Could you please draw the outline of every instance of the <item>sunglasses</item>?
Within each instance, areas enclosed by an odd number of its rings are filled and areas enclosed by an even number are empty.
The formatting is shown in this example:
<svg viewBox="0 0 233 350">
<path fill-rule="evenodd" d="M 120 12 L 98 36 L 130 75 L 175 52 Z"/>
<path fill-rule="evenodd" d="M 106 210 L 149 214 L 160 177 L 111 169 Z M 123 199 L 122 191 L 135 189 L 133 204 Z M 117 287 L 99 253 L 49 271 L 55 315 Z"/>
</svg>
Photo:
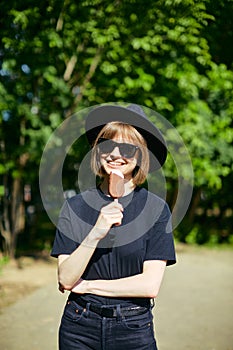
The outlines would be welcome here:
<svg viewBox="0 0 233 350">
<path fill-rule="evenodd" d="M 111 153 L 117 146 L 118 148 L 120 153 L 123 158 L 130 158 L 134 157 L 135 154 L 139 147 L 132 144 L 126 143 L 119 143 L 114 141 L 110 139 L 103 138 L 99 138 L 97 142 L 100 153 L 107 154 Z"/>
</svg>

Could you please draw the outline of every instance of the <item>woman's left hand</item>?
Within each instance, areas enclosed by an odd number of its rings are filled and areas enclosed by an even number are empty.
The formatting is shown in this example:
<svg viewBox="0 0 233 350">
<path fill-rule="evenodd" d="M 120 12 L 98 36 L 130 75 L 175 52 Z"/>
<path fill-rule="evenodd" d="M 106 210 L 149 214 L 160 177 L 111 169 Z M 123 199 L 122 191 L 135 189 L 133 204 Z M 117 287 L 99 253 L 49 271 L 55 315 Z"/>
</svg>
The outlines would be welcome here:
<svg viewBox="0 0 233 350">
<path fill-rule="evenodd" d="M 87 285 L 88 281 L 82 279 L 78 279 L 80 280 L 75 284 L 71 290 L 73 292 L 79 294 L 83 294 L 87 292 Z"/>
</svg>

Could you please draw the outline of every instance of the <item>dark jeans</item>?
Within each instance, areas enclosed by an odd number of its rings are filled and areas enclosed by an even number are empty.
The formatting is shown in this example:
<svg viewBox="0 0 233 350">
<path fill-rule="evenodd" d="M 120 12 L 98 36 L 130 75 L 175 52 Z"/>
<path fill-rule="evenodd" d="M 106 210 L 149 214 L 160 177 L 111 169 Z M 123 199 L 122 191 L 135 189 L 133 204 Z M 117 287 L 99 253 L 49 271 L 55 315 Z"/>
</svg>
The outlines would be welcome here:
<svg viewBox="0 0 233 350">
<path fill-rule="evenodd" d="M 144 314 L 134 316 L 122 316 L 118 305 L 117 310 L 117 317 L 111 318 L 102 317 L 95 313 L 89 310 L 89 303 L 85 309 L 75 302 L 70 300 L 67 303 L 64 310 L 59 331 L 59 349 L 62 350 L 157 350 L 156 343 L 154 336 L 153 325 L 153 317 L 150 309 Z"/>
</svg>

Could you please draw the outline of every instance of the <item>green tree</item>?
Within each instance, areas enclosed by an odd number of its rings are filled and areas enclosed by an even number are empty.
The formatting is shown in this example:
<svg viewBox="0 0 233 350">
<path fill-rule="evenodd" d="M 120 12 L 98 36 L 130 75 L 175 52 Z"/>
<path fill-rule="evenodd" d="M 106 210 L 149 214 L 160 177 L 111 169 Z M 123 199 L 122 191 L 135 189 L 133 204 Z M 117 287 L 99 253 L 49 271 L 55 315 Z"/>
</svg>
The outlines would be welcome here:
<svg viewBox="0 0 233 350">
<path fill-rule="evenodd" d="M 9 254 L 14 257 L 18 233 L 24 230 L 24 189 L 26 184 L 36 183 L 38 176 L 38 168 L 43 148 L 51 133 L 64 119 L 81 109 L 99 103 L 120 101 L 137 103 L 156 110 L 167 118 L 179 131 L 189 149 L 193 162 L 195 174 L 195 191 L 197 195 L 191 207 L 191 213 L 195 212 L 195 208 L 203 188 L 221 189 L 223 178 L 232 171 L 232 72 L 228 69 L 230 58 L 225 61 L 215 59 L 221 43 L 215 44 L 215 38 L 224 21 L 218 20 L 223 1 L 212 9 L 209 1 L 186 0 L 182 1 L 162 0 L 153 1 L 131 0 L 126 2 L 99 0 L 87 1 L 61 0 L 43 0 L 37 4 L 31 0 L 13 0 L 2 5 L 4 15 L 1 19 L 1 58 L 0 109 L 2 114 L 0 135 L 1 145 L 1 161 L 0 172 L 2 181 L 0 193 L 2 200 L 1 233 L 4 238 Z M 176 181 L 173 165 L 167 168 L 167 175 L 171 183 Z M 232 1 L 228 1 L 225 17 L 232 18 L 231 5 Z M 176 195 L 175 186 L 171 186 L 172 190 Z M 83 126 L 80 120 L 80 131 Z"/>
</svg>

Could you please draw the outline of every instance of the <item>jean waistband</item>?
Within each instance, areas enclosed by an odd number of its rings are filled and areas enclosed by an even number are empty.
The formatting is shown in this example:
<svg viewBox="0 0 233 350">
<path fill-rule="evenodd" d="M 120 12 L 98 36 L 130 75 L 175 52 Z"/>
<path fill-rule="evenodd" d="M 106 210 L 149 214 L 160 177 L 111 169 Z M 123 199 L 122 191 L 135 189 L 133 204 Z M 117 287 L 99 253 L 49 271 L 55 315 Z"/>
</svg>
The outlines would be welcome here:
<svg viewBox="0 0 233 350">
<path fill-rule="evenodd" d="M 89 306 L 89 310 L 97 314 L 102 317 L 110 318 L 114 318 L 118 315 L 117 313 L 118 305 L 111 306 L 95 304 L 86 302 L 82 299 L 81 299 L 79 295 L 75 295 L 75 293 L 71 293 L 69 297 L 69 301 L 70 300 L 76 301 L 80 306 L 86 308 L 89 303 Z M 149 308 L 140 306 L 125 307 L 120 305 L 120 313 L 121 315 L 126 317 L 139 315 L 145 313 L 149 310 Z"/>
</svg>

